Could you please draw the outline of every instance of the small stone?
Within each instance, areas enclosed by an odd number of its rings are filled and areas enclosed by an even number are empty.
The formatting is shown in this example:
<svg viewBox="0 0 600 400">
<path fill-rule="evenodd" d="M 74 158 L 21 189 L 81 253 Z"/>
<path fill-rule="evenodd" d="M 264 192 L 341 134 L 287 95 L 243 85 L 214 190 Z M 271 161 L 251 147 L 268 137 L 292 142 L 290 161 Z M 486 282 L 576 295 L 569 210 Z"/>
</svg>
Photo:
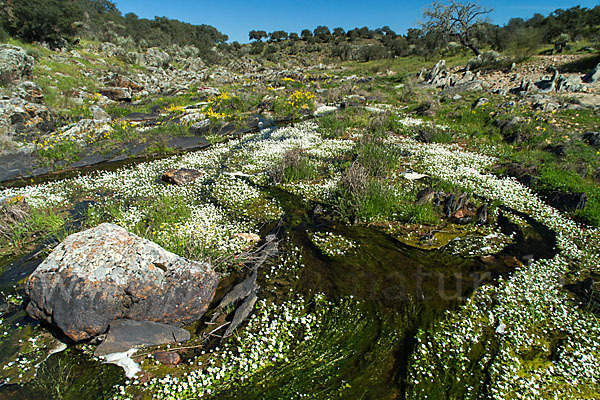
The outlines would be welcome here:
<svg viewBox="0 0 600 400">
<path fill-rule="evenodd" d="M 238 233 L 237 236 L 243 238 L 245 241 L 250 242 L 256 242 L 260 241 L 260 236 L 254 233 Z"/>
<path fill-rule="evenodd" d="M 181 358 L 179 354 L 175 352 L 169 352 L 159 351 L 161 352 L 157 352 L 153 353 L 154 358 L 162 364 L 165 365 L 177 365 L 181 362 Z"/>
<path fill-rule="evenodd" d="M 496 259 L 493 255 L 482 255 L 481 257 L 480 255 L 480 260 L 485 264 L 490 265 L 494 263 L 495 263 Z"/>
</svg>

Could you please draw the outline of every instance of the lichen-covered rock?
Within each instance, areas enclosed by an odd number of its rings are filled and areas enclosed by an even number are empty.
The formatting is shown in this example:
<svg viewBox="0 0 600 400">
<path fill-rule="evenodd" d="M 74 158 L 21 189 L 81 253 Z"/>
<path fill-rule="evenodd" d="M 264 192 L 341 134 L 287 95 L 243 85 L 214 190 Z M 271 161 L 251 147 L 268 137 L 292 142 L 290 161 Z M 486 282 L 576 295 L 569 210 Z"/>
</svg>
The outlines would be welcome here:
<svg viewBox="0 0 600 400">
<path fill-rule="evenodd" d="M 25 50 L 19 47 L 6 44 L 0 44 L 0 81 L 5 83 L 27 79 L 31 76 L 34 64 L 34 58 L 28 55 Z"/>
<path fill-rule="evenodd" d="M 167 251 L 154 243 L 139 237 L 114 224 L 104 223 L 94 228 L 68 236 L 44 261 L 29 278 L 26 284 L 26 290 L 30 298 L 27 311 L 30 316 L 43 320 L 58 327 L 70 338 L 77 341 L 95 337 L 106 332 L 110 323 L 117 319 L 128 319 L 140 321 L 152 321 L 178 326 L 196 321 L 205 313 L 214 295 L 219 279 L 209 264 L 188 260 Z"/>
<path fill-rule="evenodd" d="M 28 133 L 48 132 L 54 129 L 55 125 L 54 120 L 48 108 L 40 104 L 29 102 L 20 98 L 13 98 L 8 100 L 0 100 L 0 131 L 10 134 L 19 133 L 19 134 Z"/>
<path fill-rule="evenodd" d="M 17 86 L 14 91 L 13 96 L 17 96 L 29 102 L 35 103 L 42 104 L 44 99 L 43 93 L 41 87 L 37 84 L 33 82 L 29 81 L 24 81 Z"/>
</svg>

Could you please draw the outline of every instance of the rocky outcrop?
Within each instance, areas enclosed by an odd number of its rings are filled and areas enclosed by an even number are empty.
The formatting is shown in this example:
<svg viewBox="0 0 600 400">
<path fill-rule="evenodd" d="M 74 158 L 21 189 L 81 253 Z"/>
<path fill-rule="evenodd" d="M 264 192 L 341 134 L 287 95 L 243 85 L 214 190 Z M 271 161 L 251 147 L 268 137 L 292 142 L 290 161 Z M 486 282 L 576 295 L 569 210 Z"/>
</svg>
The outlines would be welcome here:
<svg viewBox="0 0 600 400">
<path fill-rule="evenodd" d="M 89 108 L 89 109 L 92 115 L 92 119 L 95 121 L 101 121 L 110 120 L 111 118 L 109 114 L 101 108 L 95 105 L 94 105 Z"/>
<path fill-rule="evenodd" d="M 586 87 L 578 76 L 567 76 L 561 75 L 555 68 L 552 77 L 549 79 L 543 79 L 535 83 L 535 85 L 541 93 L 560 92 L 578 92 L 585 91 Z"/>
<path fill-rule="evenodd" d="M 489 88 L 489 84 L 480 80 L 479 72 L 475 73 L 468 70 L 461 75 L 455 73 L 451 73 L 445 69 L 445 60 L 441 60 L 428 72 L 420 71 L 418 77 L 420 79 L 424 79 L 425 83 L 435 87 L 441 88 L 445 91 L 454 93 L 468 91 L 481 90 Z"/>
<path fill-rule="evenodd" d="M 0 44 L 0 82 L 6 83 L 28 79 L 31 77 L 34 65 L 34 58 L 28 55 L 25 50 L 19 47 L 6 44 Z"/>
<path fill-rule="evenodd" d="M 14 98 L 7 100 L 0 100 L 0 131 L 10 134 L 22 134 L 43 132 L 43 133 L 51 131 L 55 125 L 50 112 L 47 107 L 36 103 L 29 102 L 20 98 Z"/>
<path fill-rule="evenodd" d="M 19 84 L 13 91 L 13 96 L 18 97 L 28 102 L 42 104 L 44 99 L 43 93 L 41 87 L 37 84 L 33 82 L 29 81 L 24 81 Z"/>
<path fill-rule="evenodd" d="M 188 260 L 167 251 L 154 243 L 130 233 L 117 225 L 105 223 L 94 228 L 68 236 L 44 261 L 29 278 L 26 284 L 26 290 L 30 298 L 27 311 L 30 316 L 45 321 L 58 327 L 70 338 L 77 341 L 93 338 L 106 332 L 113 320 L 128 319 L 139 321 L 152 321 L 177 326 L 194 322 L 205 313 L 214 295 L 219 279 L 209 264 Z"/>
<path fill-rule="evenodd" d="M 163 68 L 168 66 L 172 58 L 167 53 L 163 51 L 159 48 L 149 48 L 145 54 L 141 55 L 139 62 L 141 65 L 153 67 Z"/>
<path fill-rule="evenodd" d="M 83 119 L 77 122 L 62 127 L 59 131 L 52 133 L 52 137 L 60 137 L 61 139 L 84 144 L 88 138 L 92 137 L 93 138 L 107 136 L 115 130 L 110 124 L 110 118 L 95 118 L 93 119 Z M 97 111 L 95 116 L 101 116 Z"/>
</svg>

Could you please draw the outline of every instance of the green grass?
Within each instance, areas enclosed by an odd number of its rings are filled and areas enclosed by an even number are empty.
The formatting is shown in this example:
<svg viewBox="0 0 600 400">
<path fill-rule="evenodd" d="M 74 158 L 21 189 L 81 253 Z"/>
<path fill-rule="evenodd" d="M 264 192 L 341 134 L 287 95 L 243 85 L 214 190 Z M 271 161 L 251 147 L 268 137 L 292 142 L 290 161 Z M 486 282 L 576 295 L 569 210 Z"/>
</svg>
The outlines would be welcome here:
<svg viewBox="0 0 600 400">
<path fill-rule="evenodd" d="M 310 180 L 314 179 L 318 177 L 318 168 L 314 164 L 307 156 L 302 156 L 293 164 L 285 167 L 283 174 L 282 183 L 289 183 L 296 182 L 304 180 Z"/>
<path fill-rule="evenodd" d="M 414 201 L 401 202 L 399 216 L 402 221 L 413 224 L 434 225 L 440 222 L 440 218 L 434 207 L 431 203 L 419 204 L 415 204 Z"/>
<path fill-rule="evenodd" d="M 43 160 L 51 164 L 60 161 L 72 162 L 78 160 L 80 157 L 80 153 L 82 149 L 81 145 L 71 141 L 64 141 L 55 143 L 52 148 L 45 149 L 41 149 L 37 150 L 38 156 Z"/>
<path fill-rule="evenodd" d="M 356 107 L 348 108 L 335 113 L 330 113 L 323 116 L 318 119 L 319 131 L 327 138 L 340 138 L 348 133 L 363 130 L 369 126 L 370 120 L 370 113 L 362 108 Z"/>
<path fill-rule="evenodd" d="M 4 251 L 18 253 L 25 250 L 30 242 L 34 242 L 40 239 L 50 237 L 58 237 L 65 224 L 66 220 L 65 216 L 57 210 L 49 208 L 30 208 L 25 216 L 19 221 L 1 221 L 5 226 L 8 236 L 6 237 L 0 235 L 0 248 L 4 248 Z"/>
<path fill-rule="evenodd" d="M 358 192 L 342 187 L 339 189 L 337 202 L 339 215 L 346 218 L 358 217 L 361 221 L 384 220 L 388 220 L 397 209 L 398 205 L 392 187 L 386 183 L 373 179 L 366 183 L 364 189 Z"/>
</svg>

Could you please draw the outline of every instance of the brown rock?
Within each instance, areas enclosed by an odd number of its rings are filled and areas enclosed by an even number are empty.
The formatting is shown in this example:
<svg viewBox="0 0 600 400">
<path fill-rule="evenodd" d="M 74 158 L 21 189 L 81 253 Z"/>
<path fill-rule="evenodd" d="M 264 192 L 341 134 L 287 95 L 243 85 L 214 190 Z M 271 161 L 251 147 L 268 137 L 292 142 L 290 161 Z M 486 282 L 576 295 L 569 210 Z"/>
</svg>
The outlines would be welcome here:
<svg viewBox="0 0 600 400">
<path fill-rule="evenodd" d="M 505 257 L 503 260 L 504 263 L 508 266 L 512 268 L 517 268 L 522 266 L 523 265 L 515 256 L 511 256 L 509 257 Z"/>
<path fill-rule="evenodd" d="M 175 352 L 169 352 L 159 351 L 161 352 L 157 352 L 153 353 L 154 358 L 162 364 L 165 365 L 177 365 L 181 362 L 181 358 L 179 354 Z"/>
<path fill-rule="evenodd" d="M 496 258 L 492 255 L 482 255 L 481 257 L 480 255 L 480 260 L 485 264 L 489 265 L 493 264 L 496 260 Z"/>
<path fill-rule="evenodd" d="M 132 101 L 132 94 L 131 89 L 127 88 L 117 87 L 107 87 L 99 89 L 99 93 L 107 97 L 112 100 L 119 101 Z"/>
<path fill-rule="evenodd" d="M 192 182 L 203 175 L 200 171 L 192 169 L 183 168 L 181 169 L 169 169 L 165 171 L 161 177 L 161 180 L 165 182 L 170 183 L 177 185 L 184 185 L 188 184 Z"/>
</svg>

